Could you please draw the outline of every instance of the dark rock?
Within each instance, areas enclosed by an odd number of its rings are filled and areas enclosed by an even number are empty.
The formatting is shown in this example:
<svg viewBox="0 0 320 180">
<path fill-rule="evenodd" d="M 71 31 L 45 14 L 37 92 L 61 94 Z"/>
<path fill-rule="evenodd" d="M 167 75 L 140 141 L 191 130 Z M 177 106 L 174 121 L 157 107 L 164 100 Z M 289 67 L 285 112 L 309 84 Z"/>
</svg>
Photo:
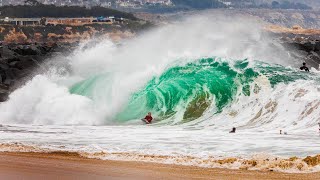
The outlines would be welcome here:
<svg viewBox="0 0 320 180">
<path fill-rule="evenodd" d="M 0 102 L 3 102 L 7 101 L 9 94 L 8 90 L 7 92 L 0 92 Z"/>
<path fill-rule="evenodd" d="M 38 64 L 36 60 L 30 59 L 25 59 L 27 60 L 22 60 L 17 62 L 14 67 L 21 70 L 24 69 L 33 68 L 38 66 Z"/>
<path fill-rule="evenodd" d="M 46 54 L 52 50 L 52 48 L 48 46 L 39 46 L 38 49 L 40 50 L 41 54 Z"/>
<path fill-rule="evenodd" d="M 311 42 L 304 42 L 300 44 L 299 45 L 300 50 L 305 50 L 303 51 L 309 52 L 314 51 L 315 47 L 315 43 Z"/>
<path fill-rule="evenodd" d="M 8 96 L 13 90 L 17 88 L 32 77 L 38 70 L 35 71 L 36 68 L 41 68 L 40 71 L 43 71 L 46 66 L 41 65 L 44 61 L 47 58 L 54 55 L 53 53 L 64 52 L 72 52 L 71 44 L 53 44 L 52 46 L 45 44 L 10 44 L 0 46 L 0 102 L 7 100 Z"/>
<path fill-rule="evenodd" d="M 6 46 L 3 46 L 0 50 L 2 60 L 3 59 L 7 59 L 14 58 L 16 56 L 14 52 Z"/>
<path fill-rule="evenodd" d="M 3 84 L 0 84 L 0 102 L 3 102 L 7 100 L 9 95 L 9 87 Z"/>
<path fill-rule="evenodd" d="M 13 51 L 18 54 L 24 56 L 36 55 L 40 55 L 41 53 L 41 52 L 37 47 L 36 45 L 22 45 L 18 46 L 14 48 L 12 48 L 12 52 Z"/>
<path fill-rule="evenodd" d="M 17 79 L 21 78 L 25 76 L 26 72 L 23 71 L 16 68 L 10 68 L 11 71 Z"/>
<path fill-rule="evenodd" d="M 1 84 L 0 85 L 0 93 L 7 92 L 9 89 L 9 87 L 5 85 Z"/>
<path fill-rule="evenodd" d="M 281 38 L 281 40 L 285 42 L 282 43 L 284 48 L 285 47 L 292 56 L 293 57 L 297 59 L 301 59 L 301 61 L 305 61 L 309 66 L 319 69 L 320 59 L 320 41 L 316 39 L 315 38 L 315 37 L 310 38 L 306 37 L 301 38 L 301 36 L 300 36 L 288 41 L 288 38 Z"/>
<path fill-rule="evenodd" d="M 5 70 L 10 68 L 9 65 L 4 62 L 0 62 L 0 69 L 1 69 Z"/>
<path fill-rule="evenodd" d="M 2 83 L 5 85 L 9 87 L 9 86 L 13 85 L 14 81 L 13 79 L 8 79 L 8 78 Z"/>
<path fill-rule="evenodd" d="M 4 70 L 0 70 L 0 74 L 1 78 L 0 77 L 1 81 L 0 84 L 5 82 L 6 78 L 6 74 Z"/>
<path fill-rule="evenodd" d="M 316 41 L 315 44 L 314 51 L 316 51 L 320 52 L 320 41 Z"/>
<path fill-rule="evenodd" d="M 13 57 L 6 60 L 6 62 L 10 64 L 12 62 L 20 61 L 20 58 L 16 57 Z"/>
<path fill-rule="evenodd" d="M 5 71 L 5 72 L 7 79 L 9 79 L 14 80 L 16 77 L 15 73 L 11 70 L 13 69 L 9 69 Z"/>
<path fill-rule="evenodd" d="M 16 64 L 20 61 L 13 61 L 9 63 L 9 66 L 12 67 L 16 67 Z"/>
<path fill-rule="evenodd" d="M 310 53 L 305 59 L 305 63 L 306 61 L 308 65 L 315 68 L 318 68 L 320 63 L 320 58 L 319 56 L 312 53 Z"/>
</svg>

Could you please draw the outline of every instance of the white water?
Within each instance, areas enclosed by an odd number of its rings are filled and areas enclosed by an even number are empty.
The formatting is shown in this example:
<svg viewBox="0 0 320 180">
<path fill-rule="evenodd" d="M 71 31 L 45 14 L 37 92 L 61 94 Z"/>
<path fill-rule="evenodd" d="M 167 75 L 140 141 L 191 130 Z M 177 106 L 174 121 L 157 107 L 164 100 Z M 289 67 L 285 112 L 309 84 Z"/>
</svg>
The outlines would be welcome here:
<svg viewBox="0 0 320 180">
<path fill-rule="evenodd" d="M 131 40 L 127 40 L 123 45 L 118 46 L 107 40 L 103 40 L 99 43 L 89 48 L 80 47 L 76 52 L 62 60 L 71 67 L 72 72 L 62 75 L 56 72 L 64 71 L 60 66 L 54 67 L 46 74 L 38 75 L 25 85 L 11 94 L 8 102 L 0 104 L 0 123 L 6 125 L 0 128 L 0 142 L 5 143 L 17 142 L 34 146 L 65 150 L 92 152 L 125 152 L 135 154 L 151 154 L 177 156 L 186 155 L 202 158 L 211 156 L 218 157 L 235 157 L 250 158 L 253 154 L 260 153 L 284 157 L 314 155 L 319 153 L 320 147 L 319 138 L 317 130 L 320 114 L 320 93 L 317 84 L 311 80 L 295 82 L 288 85 L 280 84 L 273 88 L 265 77 L 260 77 L 255 81 L 262 88 L 259 92 L 248 97 L 240 96 L 220 114 L 215 115 L 209 110 L 199 119 L 192 122 L 180 125 L 172 125 L 180 119 L 169 120 L 150 126 L 141 125 L 140 120 L 117 126 L 93 126 L 97 125 L 109 125 L 109 121 L 127 101 L 131 94 L 136 91 L 154 76 L 159 75 L 178 59 L 195 59 L 200 57 L 215 56 L 224 57 L 228 59 L 257 59 L 271 63 L 278 63 L 284 65 L 294 65 L 293 61 L 279 44 L 263 36 L 260 29 L 262 25 L 254 20 L 245 20 L 241 18 L 207 17 L 199 16 L 187 20 L 183 22 L 158 29 Z M 92 100 L 82 96 L 70 94 L 67 89 L 74 83 L 100 73 L 109 73 L 112 78 L 106 80 L 107 84 L 101 84 L 100 91 L 96 93 Z M 233 127 L 238 127 L 238 133 L 229 135 L 228 131 Z M 287 131 L 288 135 L 279 135 L 280 130 Z M 200 165 L 191 161 L 183 164 Z M 98 158 L 113 158 L 106 155 Z"/>
<path fill-rule="evenodd" d="M 125 41 L 123 45 L 117 46 L 108 40 L 103 40 L 99 43 L 88 48 L 84 48 L 85 44 L 68 57 L 59 59 L 59 63 L 62 61 L 71 68 L 72 74 L 59 76 L 59 72 L 64 72 L 64 67 L 54 67 L 45 75 L 38 76 L 25 86 L 13 93 L 10 97 L 10 101 L 1 105 L 0 110 L 1 123 L 48 124 L 83 124 L 92 125 L 104 124 L 116 114 L 128 100 L 131 94 L 135 92 L 154 76 L 158 76 L 177 59 L 192 60 L 202 57 L 210 57 L 215 56 L 233 59 L 265 60 L 269 62 L 275 62 L 286 65 L 293 65 L 295 60 L 291 59 L 281 46 L 267 37 L 262 35 L 263 24 L 253 19 L 233 17 L 214 16 L 206 15 L 189 18 L 182 22 L 154 30 L 132 40 Z M 66 89 L 79 80 L 88 78 L 99 73 L 109 73 L 111 78 L 100 84 L 98 89 L 103 92 L 97 92 L 93 98 L 94 104 L 86 98 L 69 94 Z"/>
</svg>

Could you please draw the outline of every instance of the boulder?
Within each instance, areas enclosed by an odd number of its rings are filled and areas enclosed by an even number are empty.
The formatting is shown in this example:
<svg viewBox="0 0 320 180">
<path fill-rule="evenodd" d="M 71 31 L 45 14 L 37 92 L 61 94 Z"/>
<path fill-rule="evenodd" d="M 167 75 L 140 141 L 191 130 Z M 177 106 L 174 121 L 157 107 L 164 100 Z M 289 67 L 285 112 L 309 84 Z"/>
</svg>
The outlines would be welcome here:
<svg viewBox="0 0 320 180">
<path fill-rule="evenodd" d="M 8 91 L 4 92 L 1 92 L 0 90 L 0 102 L 4 102 L 8 99 L 9 93 Z"/>
<path fill-rule="evenodd" d="M 1 59 L 6 59 L 15 58 L 16 56 L 15 52 L 10 49 L 6 46 L 4 46 L 0 48 Z"/>
<path fill-rule="evenodd" d="M 315 50 L 315 43 L 313 42 L 304 42 L 300 44 L 299 45 L 299 49 L 303 50 L 307 52 L 310 52 Z"/>
<path fill-rule="evenodd" d="M 18 46 L 14 48 L 12 48 L 12 52 L 13 51 L 18 54 L 24 56 L 36 55 L 40 55 L 41 53 L 41 52 L 37 47 L 36 45 L 22 45 Z"/>
<path fill-rule="evenodd" d="M 0 69 L 5 70 L 9 69 L 11 67 L 7 64 L 5 63 L 7 62 L 1 62 L 0 60 Z"/>
<path fill-rule="evenodd" d="M 320 52 L 320 41 L 316 41 L 315 44 L 314 51 L 319 52 Z"/>
<path fill-rule="evenodd" d="M 5 61 L 9 64 L 12 62 L 20 61 L 20 58 L 18 57 L 11 57 L 13 58 L 5 59 L 3 60 Z"/>
<path fill-rule="evenodd" d="M 10 68 L 11 73 L 12 72 L 16 79 L 19 79 L 24 77 L 29 73 L 26 71 L 20 70 L 16 68 Z"/>
</svg>

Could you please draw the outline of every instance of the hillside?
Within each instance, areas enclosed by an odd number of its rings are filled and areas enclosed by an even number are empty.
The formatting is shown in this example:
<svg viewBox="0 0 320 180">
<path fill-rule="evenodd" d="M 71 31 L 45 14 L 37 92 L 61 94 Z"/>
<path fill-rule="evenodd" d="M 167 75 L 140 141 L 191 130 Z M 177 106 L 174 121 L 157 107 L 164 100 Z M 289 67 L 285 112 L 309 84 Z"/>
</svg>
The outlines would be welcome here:
<svg viewBox="0 0 320 180">
<path fill-rule="evenodd" d="M 172 0 L 173 4 L 177 7 L 182 7 L 189 8 L 200 9 L 217 8 L 222 8 L 226 7 L 225 4 L 224 4 L 217 0 Z"/>
<path fill-rule="evenodd" d="M 113 16 L 126 18 L 132 20 L 137 20 L 137 19 L 133 14 L 119 11 L 117 10 L 107 8 L 99 7 L 93 7 L 89 9 L 84 7 L 74 6 L 61 6 L 47 5 L 40 4 L 36 5 L 30 6 L 25 5 L 11 6 L 6 6 L 0 7 L 1 15 L 0 17 L 18 17 L 22 18 L 51 17 L 57 17 L 55 18 L 64 17 L 87 17 L 94 16 L 92 17 L 105 16 Z"/>
</svg>

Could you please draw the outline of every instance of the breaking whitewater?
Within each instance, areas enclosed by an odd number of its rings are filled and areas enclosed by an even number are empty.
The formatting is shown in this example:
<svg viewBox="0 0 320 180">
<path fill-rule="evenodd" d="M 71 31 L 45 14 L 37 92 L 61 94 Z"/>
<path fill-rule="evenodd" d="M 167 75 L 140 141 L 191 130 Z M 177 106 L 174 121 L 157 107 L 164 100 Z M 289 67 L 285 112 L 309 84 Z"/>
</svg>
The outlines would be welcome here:
<svg viewBox="0 0 320 180">
<path fill-rule="evenodd" d="M 264 24 L 252 19 L 204 15 L 190 18 L 143 34 L 135 38 L 116 44 L 107 39 L 85 42 L 68 57 L 57 57 L 46 64 L 49 70 L 34 77 L 23 86 L 12 93 L 8 101 L 0 104 L 0 150 L 19 152 L 75 152 L 82 156 L 91 158 L 140 161 L 209 167 L 258 170 L 272 170 L 290 172 L 312 172 L 320 170 L 319 152 L 320 148 L 318 125 L 320 121 L 320 95 L 318 71 L 314 69 L 309 73 L 299 71 L 296 67 L 302 62 L 297 60 L 278 43 L 261 30 Z M 141 119 L 150 111 L 155 119 L 153 124 L 149 125 L 142 124 Z M 232 127 L 237 127 L 237 132 L 233 134 L 228 133 Z M 287 134 L 280 134 L 280 129 Z"/>
</svg>

